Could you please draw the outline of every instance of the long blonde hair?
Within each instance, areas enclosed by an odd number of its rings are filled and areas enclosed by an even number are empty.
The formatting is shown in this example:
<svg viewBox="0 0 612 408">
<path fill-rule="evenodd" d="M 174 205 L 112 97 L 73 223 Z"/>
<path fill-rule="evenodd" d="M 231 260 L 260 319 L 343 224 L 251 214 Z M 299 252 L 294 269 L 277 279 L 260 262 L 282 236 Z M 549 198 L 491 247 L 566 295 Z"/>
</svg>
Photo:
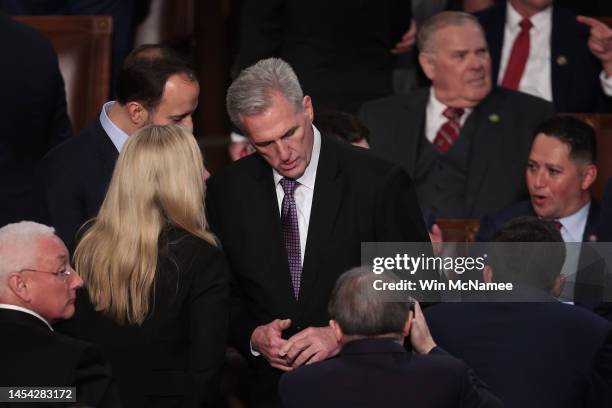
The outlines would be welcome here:
<svg viewBox="0 0 612 408">
<path fill-rule="evenodd" d="M 142 128 L 128 139 L 117 161 L 107 194 L 98 214 L 82 237 L 75 252 L 75 266 L 85 281 L 91 301 L 95 308 L 119 323 L 142 324 L 149 313 L 158 259 L 158 241 L 163 228 L 168 225 L 175 225 L 216 246 L 216 239 L 207 229 L 204 206 L 205 183 L 203 179 L 204 167 L 200 150 L 192 134 L 177 125 L 159 126 L 152 125 Z"/>
</svg>

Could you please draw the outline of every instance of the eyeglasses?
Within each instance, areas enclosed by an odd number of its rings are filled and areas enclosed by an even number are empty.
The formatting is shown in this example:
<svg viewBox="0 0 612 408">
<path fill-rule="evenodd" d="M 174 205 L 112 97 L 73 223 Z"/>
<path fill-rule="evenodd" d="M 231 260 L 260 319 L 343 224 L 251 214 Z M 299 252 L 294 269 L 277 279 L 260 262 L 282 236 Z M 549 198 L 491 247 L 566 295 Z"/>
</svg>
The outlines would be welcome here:
<svg viewBox="0 0 612 408">
<path fill-rule="evenodd" d="M 72 273 L 71 268 L 68 264 L 63 270 L 59 271 L 51 272 L 53 271 L 45 271 L 29 268 L 25 268 L 18 271 L 18 273 L 29 271 L 33 272 L 46 273 L 51 274 L 57 277 L 61 277 L 62 278 L 64 283 L 66 283 L 69 277 Z"/>
</svg>

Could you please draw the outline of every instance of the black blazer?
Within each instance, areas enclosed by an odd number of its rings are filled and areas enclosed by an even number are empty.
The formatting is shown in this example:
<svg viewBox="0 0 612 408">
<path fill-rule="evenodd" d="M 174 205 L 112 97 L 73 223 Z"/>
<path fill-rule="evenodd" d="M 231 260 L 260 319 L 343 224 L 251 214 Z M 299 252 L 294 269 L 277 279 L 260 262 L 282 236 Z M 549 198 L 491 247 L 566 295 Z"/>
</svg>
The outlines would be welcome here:
<svg viewBox="0 0 612 408">
<path fill-rule="evenodd" d="M 604 196 L 602 200 L 602 213 L 600 219 L 600 223 L 598 227 L 598 237 L 599 241 L 606 242 L 612 242 L 612 177 L 609 178 L 605 189 Z"/>
<path fill-rule="evenodd" d="M 71 253 L 75 248 L 75 238 L 78 231 L 84 222 L 96 216 L 105 197 L 115 164 L 119 154 L 116 148 L 100 124 L 98 119 L 76 137 L 72 138 L 53 149 L 45 156 L 41 164 L 41 171 L 43 186 L 44 208 L 46 223 L 54 227 L 58 235 L 64 242 Z"/>
<path fill-rule="evenodd" d="M 152 311 L 142 326 L 121 326 L 93 309 L 85 292 L 77 298 L 77 311 L 72 323 L 76 336 L 97 344 L 103 349 L 110 360 L 124 407 L 191 407 L 214 406 L 218 397 L 221 371 L 224 359 L 227 330 L 229 289 L 227 267 L 223 254 L 210 244 L 181 230 L 172 229 L 161 238 L 159 260 Z"/>
<path fill-rule="evenodd" d="M 0 11 L 0 75 L 2 79 L 2 98 L 0 98 L 0 125 L 2 132 L 0 139 L 0 217 L 0 225 L 27 220 L 41 221 L 40 209 L 38 205 L 38 168 L 40 160 L 51 148 L 71 136 L 72 132 L 67 112 L 64 84 L 59 68 L 57 56 L 49 41 L 43 34 L 24 24 L 16 22 Z"/>
<path fill-rule="evenodd" d="M 302 274 L 299 302 L 293 296 L 286 251 L 283 243 L 279 209 L 271 167 L 257 154 L 246 157 L 217 172 L 208 181 L 207 207 L 212 228 L 218 235 L 227 254 L 233 278 L 231 321 L 231 336 L 233 344 L 259 369 L 254 385 L 262 394 L 276 395 L 276 382 L 280 373 L 270 367 L 262 357 L 252 358 L 249 347 L 251 334 L 257 326 L 268 323 L 277 318 L 292 318 L 292 326 L 283 335 L 288 337 L 309 326 L 326 326 L 328 322 L 327 303 L 332 289 L 338 276 L 352 267 L 360 265 L 361 242 L 382 241 L 428 242 L 428 237 L 410 179 L 400 168 L 375 157 L 368 151 L 322 135 L 321 150 L 318 165 Z"/>
<path fill-rule="evenodd" d="M 279 57 L 287 61 L 296 72 L 305 93 L 311 96 L 318 111 L 333 109 L 356 113 L 362 102 L 392 94 L 392 73 L 395 57 L 390 51 L 405 32 L 409 29 L 411 20 L 411 2 L 404 0 L 305 0 L 245 0 L 241 20 L 239 67 L 244 68 L 264 58 Z"/>
<path fill-rule="evenodd" d="M 426 309 L 424 313 L 433 337 L 438 344 L 454 356 L 465 361 L 504 403 L 507 408 L 543 408 L 608 407 L 612 405 L 611 373 L 609 369 L 612 363 L 612 325 L 607 321 L 584 309 L 555 302 L 545 303 L 504 303 L 451 303 L 435 305 Z"/>
<path fill-rule="evenodd" d="M 121 406 L 118 393 L 111 376 L 110 367 L 98 349 L 90 344 L 50 330 L 46 324 L 36 317 L 25 312 L 0 308 L 0 330 L 3 334 L 0 338 L 0 347 L 5 350 L 0 371 L 0 384 L 4 387 L 10 386 L 23 387 L 42 387 L 46 386 L 61 387 L 77 387 L 76 399 L 79 403 L 99 407 L 117 408 Z M 21 403 L 2 405 L 4 407 L 28 407 L 49 406 L 40 402 L 31 404 Z"/>
<path fill-rule="evenodd" d="M 315 407 L 409 407 L 413 408 L 460 407 L 501 407 L 502 405 L 472 373 L 464 363 L 450 356 L 438 347 L 433 349 L 429 355 L 419 355 L 406 352 L 403 346 L 388 338 L 372 338 L 348 342 L 343 348 L 339 356 L 322 362 L 302 367 L 283 375 L 280 382 L 279 392 L 284 408 Z"/>
<path fill-rule="evenodd" d="M 495 87 L 490 94 L 474 109 L 461 129 L 460 137 L 470 134 L 472 141 L 472 148 L 465 192 L 465 209 L 457 209 L 457 218 L 473 218 L 497 211 L 527 197 L 524 175 L 534 131 L 539 123 L 553 114 L 552 105 L 544 100 L 520 93 Z M 429 97 L 430 88 L 423 88 L 408 95 L 395 96 L 363 104 L 359 117 L 370 130 L 370 143 L 372 150 L 387 159 L 399 164 L 410 174 L 414 174 L 417 161 L 419 142 L 425 139 L 426 108 Z M 427 208 L 427 204 L 423 202 L 423 209 Z"/>
<path fill-rule="evenodd" d="M 551 41 L 551 77 L 553 100 L 556 112 L 580 112 L 609 111 L 612 105 L 612 98 L 605 96 L 599 78 L 602 68 L 600 61 L 592 54 L 588 47 L 589 27 L 577 22 L 576 15 L 562 7 L 553 6 Z M 501 2 L 495 6 L 476 14 L 484 29 L 492 60 L 492 76 L 497 81 L 504 38 L 504 32 L 506 17 L 506 2 Z"/>
</svg>

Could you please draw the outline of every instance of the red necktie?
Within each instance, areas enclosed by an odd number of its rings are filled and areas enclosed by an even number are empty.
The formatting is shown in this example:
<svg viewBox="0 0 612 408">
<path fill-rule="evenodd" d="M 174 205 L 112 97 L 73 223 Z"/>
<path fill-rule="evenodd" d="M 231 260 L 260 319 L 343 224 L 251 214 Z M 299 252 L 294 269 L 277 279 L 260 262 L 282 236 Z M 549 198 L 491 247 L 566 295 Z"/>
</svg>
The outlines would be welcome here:
<svg viewBox="0 0 612 408">
<path fill-rule="evenodd" d="M 509 89 L 518 90 L 519 84 L 525 69 L 530 49 L 530 37 L 529 32 L 533 25 L 532 24 L 529 19 L 524 19 L 520 22 L 521 30 L 514 42 L 501 86 Z"/>
<path fill-rule="evenodd" d="M 450 149 L 456 139 L 458 138 L 460 130 L 460 119 L 464 112 L 464 109 L 447 107 L 442 114 L 449 120 L 443 124 L 438 131 L 433 142 L 434 145 L 440 153 L 444 154 Z"/>
</svg>

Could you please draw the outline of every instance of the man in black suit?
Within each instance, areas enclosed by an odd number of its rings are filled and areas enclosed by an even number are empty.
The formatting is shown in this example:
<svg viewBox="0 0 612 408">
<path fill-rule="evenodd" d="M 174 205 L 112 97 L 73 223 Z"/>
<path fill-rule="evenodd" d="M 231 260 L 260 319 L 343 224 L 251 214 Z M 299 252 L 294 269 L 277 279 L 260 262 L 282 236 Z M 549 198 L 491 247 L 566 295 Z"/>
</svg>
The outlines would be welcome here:
<svg viewBox="0 0 612 408">
<path fill-rule="evenodd" d="M 192 114 L 198 103 L 199 85 L 194 72 L 184 60 L 167 47 L 156 45 L 145 45 L 135 49 L 128 55 L 119 74 L 117 84 L 117 101 L 107 102 L 102 108 L 100 118 L 82 132 L 78 137 L 70 139 L 47 154 L 42 163 L 42 173 L 45 207 L 48 223 L 56 228 L 58 234 L 70 250 L 74 249 L 76 234 L 83 223 L 96 215 L 105 196 L 119 152 L 128 137 L 140 128 L 148 124 L 180 124 L 192 130 Z"/>
<path fill-rule="evenodd" d="M 15 224 L 10 224 L 0 229 L 0 330 L 6 335 L 0 336 L 0 346 L 4 351 L 2 369 L 0 369 L 0 385 L 12 387 L 76 387 L 76 402 L 92 406 L 113 408 L 120 406 L 118 395 L 110 375 L 110 369 L 101 354 L 90 344 L 54 332 L 51 324 L 57 321 L 71 318 L 75 310 L 76 290 L 83 285 L 82 279 L 70 265 L 69 253 L 52 228 L 29 221 L 25 221 Z"/>
<path fill-rule="evenodd" d="M 612 103 L 612 30 L 603 23 L 591 18 L 579 17 L 562 7 L 555 5 L 553 0 L 511 0 L 500 2 L 493 7 L 476 15 L 484 29 L 491 53 L 493 78 L 495 82 L 510 89 L 519 90 L 553 102 L 557 112 L 580 112 L 609 111 Z M 520 60 L 520 53 L 514 49 L 524 49 L 526 60 Z M 516 44 L 523 35 L 526 41 L 520 47 Z M 529 25 L 522 28 L 523 22 L 529 21 Z M 510 78 L 516 76 L 515 81 Z"/>
<path fill-rule="evenodd" d="M 2 79 L 2 98 L 0 98 L 0 125 L 2 129 L 0 142 L 0 225 L 16 222 L 26 219 L 40 219 L 40 209 L 37 205 L 36 197 L 39 162 L 49 150 L 69 137 L 72 133 L 67 112 L 64 84 L 59 68 L 57 56 L 47 38 L 41 33 L 28 26 L 17 22 L 0 11 L 0 58 L 3 62 L 0 66 L 0 75 Z"/>
<path fill-rule="evenodd" d="M 241 70 L 263 58 L 279 57 L 285 60 L 294 68 L 306 93 L 311 96 L 318 111 L 339 110 L 355 114 L 364 101 L 392 94 L 392 72 L 394 61 L 394 53 L 406 52 L 414 42 L 416 27 L 411 24 L 411 0 L 311 0 L 306 2 L 301 0 L 245 0 L 241 16 L 240 48 L 238 63 Z"/>
<path fill-rule="evenodd" d="M 227 254 L 234 280 L 230 327 L 233 343 L 249 360 L 256 372 L 251 399 L 252 404 L 272 403 L 276 396 L 278 379 L 282 371 L 288 371 L 307 362 L 320 361 L 338 352 L 338 343 L 328 326 L 327 301 L 335 281 L 342 272 L 360 264 L 360 242 L 392 241 L 429 242 L 409 176 L 398 167 L 375 157 L 368 151 L 322 135 L 312 124 L 313 106 L 309 96 L 304 96 L 295 73 L 286 62 L 273 58 L 263 60 L 241 72 L 228 91 L 227 102 L 230 118 L 249 138 L 258 153 L 245 157 L 213 175 L 208 183 L 207 206 L 213 231 L 217 233 Z"/>
<path fill-rule="evenodd" d="M 360 116 L 371 132 L 371 148 L 380 155 L 401 165 L 413 177 L 423 211 L 445 218 L 464 218 L 479 217 L 510 205 L 526 195 L 523 174 L 534 128 L 545 118 L 552 115 L 552 105 L 538 98 L 498 88 L 491 88 L 490 59 L 482 30 L 474 16 L 460 12 L 443 12 L 425 21 L 419 32 L 420 63 L 432 83 L 432 88 L 420 89 L 409 95 L 396 96 L 364 104 Z"/>
<path fill-rule="evenodd" d="M 451 357 L 434 342 L 418 303 L 405 302 L 386 302 L 383 295 L 373 288 L 374 282 L 397 283 L 397 279 L 384 275 L 375 275 L 370 268 L 362 267 L 345 272 L 337 281 L 329 301 L 330 326 L 343 349 L 336 358 L 298 368 L 282 376 L 279 389 L 284 408 L 311 407 L 339 407 L 343 406 L 382 407 L 501 407 L 501 402 L 491 394 L 464 363 Z M 415 353 L 408 353 L 402 344 L 408 336 Z"/>
<path fill-rule="evenodd" d="M 496 239 L 496 243 L 511 242 L 511 246 L 495 247 L 489 252 L 491 264 L 485 268 L 485 282 L 510 282 L 514 284 L 513 294 L 520 294 L 524 303 L 512 303 L 513 298 L 504 298 L 500 294 L 489 298 L 490 303 L 454 303 L 438 304 L 424 311 L 432 333 L 438 344 L 454 356 L 463 359 L 508 407 L 534 408 L 549 407 L 609 407 L 612 403 L 612 376 L 610 369 L 612 362 L 612 325 L 604 319 L 584 309 L 557 302 L 550 294 L 559 294 L 560 272 L 564 259 L 564 246 L 559 232 L 552 223 L 532 217 L 524 217 L 513 221 L 502 230 Z M 544 242 L 546 246 L 538 246 L 537 242 Z"/>
</svg>

